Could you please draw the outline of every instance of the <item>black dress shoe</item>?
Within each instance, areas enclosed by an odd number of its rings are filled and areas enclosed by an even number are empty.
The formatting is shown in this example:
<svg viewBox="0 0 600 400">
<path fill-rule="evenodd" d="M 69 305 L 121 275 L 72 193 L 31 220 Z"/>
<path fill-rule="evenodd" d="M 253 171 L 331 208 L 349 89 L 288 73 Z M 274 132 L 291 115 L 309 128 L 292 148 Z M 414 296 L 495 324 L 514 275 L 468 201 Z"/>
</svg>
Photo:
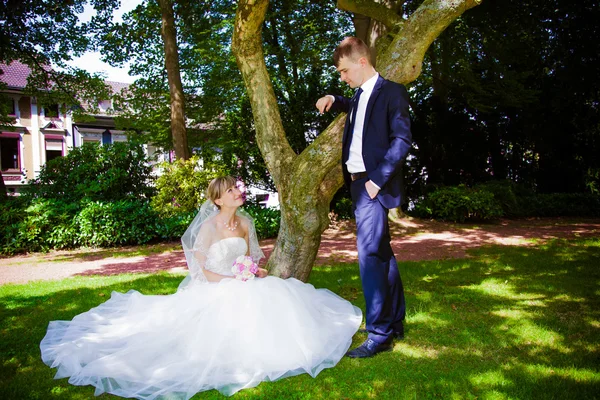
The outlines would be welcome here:
<svg viewBox="0 0 600 400">
<path fill-rule="evenodd" d="M 358 347 L 346 353 L 346 356 L 353 358 L 366 358 L 371 357 L 378 353 L 392 350 L 392 340 L 389 339 L 382 343 L 378 343 L 368 338 L 365 342 Z"/>
</svg>

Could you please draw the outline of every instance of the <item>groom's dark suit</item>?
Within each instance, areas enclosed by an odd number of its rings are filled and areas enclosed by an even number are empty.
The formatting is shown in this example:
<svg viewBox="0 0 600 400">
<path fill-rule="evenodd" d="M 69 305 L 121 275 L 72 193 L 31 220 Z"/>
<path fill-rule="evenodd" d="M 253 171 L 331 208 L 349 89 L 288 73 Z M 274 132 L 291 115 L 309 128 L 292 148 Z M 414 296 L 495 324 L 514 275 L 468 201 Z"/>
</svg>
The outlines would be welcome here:
<svg viewBox="0 0 600 400">
<path fill-rule="evenodd" d="M 405 314 L 404 292 L 395 257 L 391 248 L 388 220 L 388 209 L 398 207 L 404 202 L 402 166 L 411 147 L 412 136 L 410 130 L 410 121 L 408 109 L 408 95 L 404 86 L 379 77 L 368 100 L 364 120 L 362 135 L 362 157 L 367 174 L 350 174 L 346 164 L 348 160 L 353 134 L 350 112 L 347 117 L 343 137 L 342 163 L 345 183 L 350 188 L 357 225 L 357 245 L 361 278 L 366 302 L 366 326 L 369 333 L 369 338 L 378 343 L 383 343 L 395 333 L 402 333 Z M 330 109 L 347 112 L 351 111 L 352 100 L 341 96 L 334 96 L 335 100 Z M 377 196 L 372 200 L 364 186 L 369 179 L 381 188 Z"/>
</svg>

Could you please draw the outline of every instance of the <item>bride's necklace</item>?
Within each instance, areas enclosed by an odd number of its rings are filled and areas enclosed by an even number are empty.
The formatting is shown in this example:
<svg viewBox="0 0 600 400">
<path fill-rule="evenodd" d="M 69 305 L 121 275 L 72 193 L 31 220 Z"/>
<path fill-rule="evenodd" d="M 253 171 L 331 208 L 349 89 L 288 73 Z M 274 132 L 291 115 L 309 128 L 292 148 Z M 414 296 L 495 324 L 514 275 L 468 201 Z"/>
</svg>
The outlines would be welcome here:
<svg viewBox="0 0 600 400">
<path fill-rule="evenodd" d="M 222 222 L 226 229 L 230 231 L 235 231 L 235 230 L 238 226 L 239 222 L 236 218 L 235 221 L 230 227 L 230 224 L 226 222 Z"/>
</svg>

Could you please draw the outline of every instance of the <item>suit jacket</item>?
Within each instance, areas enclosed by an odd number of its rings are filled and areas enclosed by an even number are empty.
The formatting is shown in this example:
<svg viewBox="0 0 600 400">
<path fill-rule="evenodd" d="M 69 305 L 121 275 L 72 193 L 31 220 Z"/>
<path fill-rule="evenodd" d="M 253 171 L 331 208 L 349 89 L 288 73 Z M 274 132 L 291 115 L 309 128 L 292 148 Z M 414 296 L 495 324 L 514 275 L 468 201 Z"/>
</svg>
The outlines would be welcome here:
<svg viewBox="0 0 600 400">
<path fill-rule="evenodd" d="M 412 145 L 412 137 L 410 125 L 408 93 L 403 85 L 387 80 L 379 76 L 369 99 L 365 115 L 362 142 L 362 153 L 363 159 L 369 179 L 381 188 L 377 197 L 383 206 L 389 209 L 399 207 L 405 200 L 402 167 Z M 350 186 L 351 180 L 346 165 L 348 159 L 352 133 L 349 128 L 350 118 L 346 118 L 342 146 L 342 158 L 344 179 L 347 186 Z M 335 96 L 335 101 L 332 106 L 332 110 L 348 112 L 350 105 L 350 99 L 342 96 Z"/>
</svg>

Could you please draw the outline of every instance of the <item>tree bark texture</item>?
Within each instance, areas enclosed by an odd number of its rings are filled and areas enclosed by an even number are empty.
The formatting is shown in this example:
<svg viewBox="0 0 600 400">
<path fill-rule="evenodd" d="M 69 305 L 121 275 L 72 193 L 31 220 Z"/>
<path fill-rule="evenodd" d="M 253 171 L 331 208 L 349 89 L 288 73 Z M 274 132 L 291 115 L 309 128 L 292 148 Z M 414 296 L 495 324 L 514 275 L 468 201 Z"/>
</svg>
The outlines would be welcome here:
<svg viewBox="0 0 600 400">
<path fill-rule="evenodd" d="M 267 267 L 273 275 L 307 280 L 319 248 L 321 235 L 329 224 L 328 211 L 331 200 L 343 183 L 341 171 L 341 145 L 345 114 L 339 116 L 320 134 L 316 140 L 299 155 L 295 154 L 286 138 L 271 81 L 267 71 L 262 47 L 261 32 L 269 0 L 239 0 L 232 43 L 232 48 L 245 83 L 252 106 L 258 144 L 279 193 L 281 212 L 281 226 L 275 247 L 268 262 Z M 426 0 L 408 21 L 399 16 L 387 15 L 395 8 L 372 1 L 354 0 L 340 1 L 337 8 L 348 9 L 351 4 L 360 6 L 361 14 L 377 21 L 368 22 L 382 24 L 393 38 L 385 48 L 378 50 L 379 70 L 385 78 L 406 84 L 415 79 L 420 72 L 424 54 L 431 43 L 451 22 L 466 10 L 478 4 L 479 0 Z"/>
<path fill-rule="evenodd" d="M 185 121 L 185 102 L 180 73 L 178 49 L 173 4 L 172 0 L 158 0 L 159 5 L 161 12 L 162 25 L 161 30 L 161 35 L 163 39 L 165 51 L 165 63 L 171 100 L 171 129 L 174 149 L 176 158 L 185 160 L 189 159 L 190 155 L 188 145 Z"/>
</svg>

